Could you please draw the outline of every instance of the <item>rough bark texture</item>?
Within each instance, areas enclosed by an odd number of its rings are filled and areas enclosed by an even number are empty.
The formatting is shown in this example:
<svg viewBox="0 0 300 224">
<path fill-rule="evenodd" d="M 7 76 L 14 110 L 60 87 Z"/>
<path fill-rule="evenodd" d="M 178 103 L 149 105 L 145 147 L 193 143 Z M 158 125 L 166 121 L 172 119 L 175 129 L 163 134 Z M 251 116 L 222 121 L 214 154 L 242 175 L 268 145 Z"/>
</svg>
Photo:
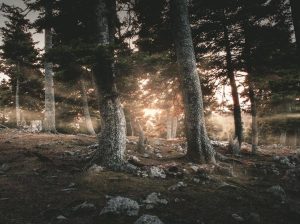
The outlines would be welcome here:
<svg viewBox="0 0 300 224">
<path fill-rule="evenodd" d="M 224 38 L 226 57 L 226 67 L 228 76 L 230 83 L 233 102 L 233 107 L 234 120 L 235 132 L 234 137 L 233 139 L 237 138 L 239 143 L 239 146 L 238 151 L 240 150 L 241 144 L 243 140 L 243 129 L 242 124 L 241 111 L 238 92 L 237 88 L 236 83 L 233 66 L 232 58 L 231 49 L 228 31 L 226 24 L 225 11 L 224 14 L 224 22 L 223 26 Z"/>
<path fill-rule="evenodd" d="M 114 169 L 122 169 L 124 162 L 124 153 L 126 146 L 126 122 L 122 106 L 119 99 L 115 82 L 115 76 L 113 55 L 113 51 L 108 46 L 113 43 L 114 33 L 113 21 L 111 21 L 115 12 L 115 1 L 98 0 L 96 9 L 97 23 L 97 33 L 99 53 L 97 64 L 94 69 L 94 76 L 99 96 L 99 107 L 102 119 L 102 125 L 101 132 L 99 135 L 99 147 L 94 159 L 98 164 Z"/>
<path fill-rule="evenodd" d="M 198 74 L 192 39 L 191 31 L 188 17 L 187 0 L 171 0 L 172 21 L 175 43 L 178 64 L 180 69 L 180 83 L 183 94 L 183 99 L 185 110 L 185 120 L 187 144 L 188 145 L 187 154 L 188 159 L 195 162 L 215 162 L 215 157 L 214 159 L 215 152 L 207 135 L 205 124 L 204 115 L 202 93 Z"/>
<path fill-rule="evenodd" d="M 300 57 L 300 4 L 299 0 L 290 0 L 291 9 L 293 22 L 296 39 L 297 47 L 298 56 Z"/>
<path fill-rule="evenodd" d="M 20 127 L 21 125 L 21 113 L 20 109 L 19 96 L 19 77 L 17 77 L 16 86 L 15 100 L 16 102 L 15 101 L 16 107 L 16 121 L 17 127 Z"/>
<path fill-rule="evenodd" d="M 247 79 L 246 79 L 248 86 L 248 93 L 251 105 L 251 110 L 252 122 L 251 126 L 252 130 L 252 141 L 251 139 L 252 147 L 252 153 L 256 153 L 257 152 L 258 140 L 258 134 L 257 113 L 257 106 L 255 94 L 254 90 L 253 71 L 251 63 L 251 46 L 249 38 L 249 28 L 246 20 L 243 26 L 244 26 L 245 44 L 245 59 L 247 75 Z"/>
<path fill-rule="evenodd" d="M 45 110 L 43 127 L 46 132 L 51 132 L 55 133 L 56 131 L 55 118 L 55 99 L 54 92 L 53 71 L 53 64 L 49 61 L 46 60 L 44 65 L 45 71 Z M 52 32 L 51 28 L 46 28 L 45 31 L 45 53 L 47 54 L 52 47 Z M 45 7 L 46 18 L 47 16 L 48 18 L 52 16 L 52 11 L 51 4 L 47 4 Z"/>
<path fill-rule="evenodd" d="M 89 110 L 88 99 L 87 97 L 85 84 L 83 79 L 81 79 L 80 82 L 81 89 L 82 95 L 83 110 L 85 119 L 86 127 L 88 131 L 91 135 L 96 135 L 95 131 L 94 130 L 90 114 Z"/>
</svg>

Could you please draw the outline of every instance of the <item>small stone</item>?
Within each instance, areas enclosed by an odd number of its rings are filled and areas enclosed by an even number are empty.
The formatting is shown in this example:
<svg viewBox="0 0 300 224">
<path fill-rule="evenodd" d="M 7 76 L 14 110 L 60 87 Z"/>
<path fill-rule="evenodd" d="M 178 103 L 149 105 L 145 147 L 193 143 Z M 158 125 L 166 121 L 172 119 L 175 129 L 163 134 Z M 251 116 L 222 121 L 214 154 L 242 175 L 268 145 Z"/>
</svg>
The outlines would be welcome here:
<svg viewBox="0 0 300 224">
<path fill-rule="evenodd" d="M 163 223 L 157 216 L 149 215 L 148 216 L 147 214 L 142 216 L 137 220 L 136 220 L 134 224 L 163 224 Z"/>
<path fill-rule="evenodd" d="M 193 165 L 189 167 L 195 172 L 198 172 L 199 168 L 198 166 Z"/>
<path fill-rule="evenodd" d="M 102 172 L 103 170 L 104 172 L 104 168 L 101 166 L 99 166 L 95 164 L 89 168 L 88 171 L 90 174 L 98 174 Z"/>
<path fill-rule="evenodd" d="M 0 167 L 0 171 L 1 171 L 5 172 L 9 170 L 10 168 L 8 164 L 5 163 L 1 165 L 3 166 Z"/>
<path fill-rule="evenodd" d="M 67 220 L 67 218 L 65 217 L 66 216 L 60 215 L 56 217 L 56 219 L 61 220 Z"/>
<path fill-rule="evenodd" d="M 142 157 L 147 158 L 151 157 L 148 155 L 150 154 L 145 153 L 142 155 Z"/>
<path fill-rule="evenodd" d="M 159 153 L 158 153 L 155 155 L 159 158 L 160 158 L 164 157 Z"/>
<path fill-rule="evenodd" d="M 114 214 L 132 216 L 137 216 L 139 212 L 139 204 L 135 201 L 131 199 L 119 196 L 113 198 L 108 201 L 106 206 L 104 207 L 100 213 L 100 215 L 107 214 Z"/>
<path fill-rule="evenodd" d="M 191 179 L 194 181 L 192 182 L 199 183 L 200 183 L 200 179 L 196 178 Z"/>
<path fill-rule="evenodd" d="M 166 174 L 165 174 L 164 170 L 158 167 L 152 166 L 151 168 L 150 166 L 149 175 L 150 177 L 154 178 L 156 177 L 165 179 L 166 178 Z"/>
<path fill-rule="evenodd" d="M 145 208 L 148 210 L 150 210 L 154 208 L 154 205 L 152 204 L 147 204 Z"/>
<path fill-rule="evenodd" d="M 267 189 L 267 192 L 271 193 L 273 196 L 279 199 L 283 202 L 286 200 L 286 194 L 283 188 L 279 185 L 275 185 Z"/>
<path fill-rule="evenodd" d="M 240 222 L 244 222 L 244 218 L 240 216 L 239 215 L 234 213 L 233 215 L 232 213 L 232 217 L 235 221 Z"/>
<path fill-rule="evenodd" d="M 146 204 L 153 204 L 151 205 L 164 204 L 164 205 L 168 204 L 168 201 L 165 199 L 161 199 L 160 196 L 162 196 L 158 193 L 154 192 L 150 194 L 149 194 L 146 199 L 147 200 L 142 201 Z"/>
<path fill-rule="evenodd" d="M 186 186 L 188 185 L 183 182 L 178 182 L 178 183 L 173 185 L 168 188 L 169 191 L 181 190 L 182 189 L 185 187 L 188 187 Z"/>
</svg>

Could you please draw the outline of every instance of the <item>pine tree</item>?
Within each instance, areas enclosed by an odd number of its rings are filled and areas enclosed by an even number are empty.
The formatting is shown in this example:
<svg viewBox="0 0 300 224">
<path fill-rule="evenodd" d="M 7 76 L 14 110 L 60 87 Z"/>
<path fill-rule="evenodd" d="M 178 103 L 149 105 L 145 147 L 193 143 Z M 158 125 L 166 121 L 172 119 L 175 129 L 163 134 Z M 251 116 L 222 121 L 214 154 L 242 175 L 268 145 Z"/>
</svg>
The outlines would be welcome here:
<svg viewBox="0 0 300 224">
<path fill-rule="evenodd" d="M 190 160 L 197 162 L 215 162 L 214 154 L 215 154 L 214 150 L 207 135 L 204 118 L 204 113 L 202 93 L 201 89 L 199 76 L 197 71 L 197 67 L 190 27 L 187 5 L 187 0 L 171 0 L 171 6 L 173 31 L 178 64 L 180 69 L 180 76 L 179 78 L 183 94 L 183 99 L 185 111 L 185 116 L 186 134 L 188 147 L 187 156 Z"/>
<path fill-rule="evenodd" d="M 25 69 L 29 67 L 33 67 L 37 60 L 38 51 L 35 49 L 33 40 L 30 31 L 29 33 L 30 24 L 28 19 L 26 19 L 21 8 L 10 6 L 2 3 L 1 11 L 4 12 L 4 16 L 9 20 L 5 23 L 5 27 L 2 27 L 1 30 L 3 38 L 3 43 L 1 47 L 1 55 L 6 61 L 8 65 L 12 66 L 11 73 L 12 79 L 15 80 L 15 96 L 16 114 L 16 118 L 17 126 L 21 126 L 20 100 L 20 83 L 21 79 L 24 79 L 24 75 Z"/>
</svg>

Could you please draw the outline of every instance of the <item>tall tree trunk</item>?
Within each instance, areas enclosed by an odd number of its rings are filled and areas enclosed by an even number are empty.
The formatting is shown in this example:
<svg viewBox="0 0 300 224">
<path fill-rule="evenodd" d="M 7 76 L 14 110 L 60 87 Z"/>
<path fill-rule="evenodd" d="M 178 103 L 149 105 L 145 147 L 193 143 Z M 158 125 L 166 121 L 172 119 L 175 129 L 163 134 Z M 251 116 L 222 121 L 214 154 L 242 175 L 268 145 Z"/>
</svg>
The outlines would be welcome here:
<svg viewBox="0 0 300 224">
<path fill-rule="evenodd" d="M 115 0 L 98 0 L 96 8 L 98 43 L 98 54 L 97 63 L 94 69 L 95 81 L 99 96 L 99 107 L 102 119 L 102 125 L 101 132 L 99 136 L 99 148 L 93 160 L 101 165 L 117 170 L 124 168 L 124 153 L 126 146 L 126 122 L 122 106 L 118 94 L 116 86 L 113 52 L 109 45 L 113 43 L 114 35 L 114 24 L 113 19 L 115 16 Z"/>
<path fill-rule="evenodd" d="M 205 163 L 206 162 L 215 162 L 215 152 L 207 135 L 205 124 L 202 93 L 199 76 L 198 75 L 196 61 L 193 44 L 188 14 L 187 4 L 187 0 L 171 0 L 172 23 L 173 27 L 174 36 L 177 59 L 181 74 L 179 78 L 181 87 L 183 94 L 183 100 L 185 111 L 185 121 L 187 144 L 187 158 L 192 161 Z"/>
<path fill-rule="evenodd" d="M 172 137 L 173 139 L 177 137 L 177 130 L 178 124 L 178 120 L 177 116 L 174 116 L 172 119 Z"/>
<path fill-rule="evenodd" d="M 225 11 L 224 13 L 224 22 L 223 26 L 224 38 L 226 57 L 226 67 L 228 75 L 228 77 L 230 81 L 231 90 L 233 102 L 234 123 L 235 129 L 234 139 L 237 138 L 239 145 L 238 147 L 234 146 L 237 154 L 240 150 L 241 144 L 243 140 L 243 129 L 242 124 L 241 111 L 238 92 L 235 78 L 233 65 L 232 58 L 231 49 L 228 30 L 226 23 Z"/>
<path fill-rule="evenodd" d="M 172 116 L 168 113 L 167 117 L 166 126 L 166 131 L 167 137 L 166 135 L 167 140 L 171 139 L 172 137 Z"/>
<path fill-rule="evenodd" d="M 257 113 L 257 106 L 254 88 L 253 72 L 251 62 L 251 47 L 249 37 L 249 31 L 250 33 L 249 27 L 247 23 L 247 21 L 245 21 L 243 25 L 245 38 L 245 59 L 247 75 L 247 79 L 246 79 L 248 86 L 248 93 L 251 105 L 251 109 L 252 123 L 251 127 L 252 129 L 252 138 L 251 142 L 252 146 L 252 152 L 254 155 L 257 151 L 258 141 L 258 134 Z"/>
<path fill-rule="evenodd" d="M 47 132 L 51 132 L 56 133 L 55 116 L 55 100 L 54 91 L 53 70 L 53 65 L 51 61 L 46 60 L 44 65 L 45 71 L 45 104 L 44 125 L 44 130 Z M 45 29 L 45 53 L 47 54 L 52 48 L 53 43 L 52 42 L 52 30 L 50 27 Z M 50 0 L 48 4 L 48 1 L 45 6 L 45 13 L 46 18 L 51 18 L 52 16 L 52 8 Z"/>
<path fill-rule="evenodd" d="M 141 153 L 145 151 L 145 134 L 142 127 L 141 127 L 140 123 L 138 119 L 136 119 L 136 121 L 138 129 L 138 134 L 139 138 L 137 146 L 138 146 L 138 151 Z"/>
<path fill-rule="evenodd" d="M 85 84 L 83 79 L 81 79 L 80 82 L 81 90 L 82 94 L 83 107 L 84 115 L 85 119 L 86 127 L 88 131 L 91 135 L 96 135 L 95 131 L 94 130 L 90 114 L 89 110 L 88 99 L 87 97 Z"/>
<path fill-rule="evenodd" d="M 17 77 L 16 86 L 15 101 L 16 101 L 15 105 L 16 103 L 16 121 L 17 127 L 20 127 L 21 125 L 21 113 L 20 109 L 19 96 L 19 77 Z"/>
<path fill-rule="evenodd" d="M 300 1 L 298 0 L 290 0 L 291 9 L 293 22 L 296 39 L 297 49 L 298 56 L 300 57 Z"/>
</svg>

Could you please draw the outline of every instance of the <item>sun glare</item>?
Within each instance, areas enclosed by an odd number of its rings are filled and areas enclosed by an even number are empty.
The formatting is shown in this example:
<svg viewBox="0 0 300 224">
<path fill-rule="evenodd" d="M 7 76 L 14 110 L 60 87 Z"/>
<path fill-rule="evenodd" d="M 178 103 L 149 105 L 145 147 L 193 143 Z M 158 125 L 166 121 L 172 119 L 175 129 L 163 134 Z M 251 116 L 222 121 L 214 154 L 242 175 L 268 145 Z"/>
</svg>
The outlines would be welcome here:
<svg viewBox="0 0 300 224">
<path fill-rule="evenodd" d="M 149 108 L 145 108 L 144 110 L 143 108 L 144 116 L 145 117 L 153 117 L 151 118 L 155 117 L 161 113 L 161 110 L 159 109 Z"/>
</svg>

